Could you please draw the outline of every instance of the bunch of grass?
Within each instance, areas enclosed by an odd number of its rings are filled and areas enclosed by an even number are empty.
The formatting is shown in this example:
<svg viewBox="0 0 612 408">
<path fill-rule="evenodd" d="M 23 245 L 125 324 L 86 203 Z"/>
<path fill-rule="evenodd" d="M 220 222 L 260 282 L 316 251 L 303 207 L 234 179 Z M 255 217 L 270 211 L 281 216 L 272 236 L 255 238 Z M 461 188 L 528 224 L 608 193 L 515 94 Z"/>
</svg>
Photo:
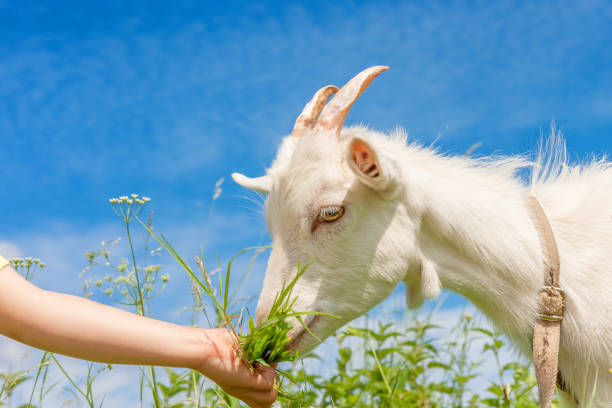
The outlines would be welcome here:
<svg viewBox="0 0 612 408">
<path fill-rule="evenodd" d="M 293 317 L 301 324 L 303 328 L 316 337 L 303 322 L 302 316 L 308 314 L 323 314 L 312 312 L 295 312 L 293 307 L 297 299 L 291 297 L 293 287 L 306 269 L 306 266 L 302 267 L 298 263 L 298 272 L 292 281 L 282 287 L 275 297 L 267 319 L 259 325 L 255 325 L 251 315 L 248 322 L 249 333 L 240 335 L 240 340 L 245 360 L 250 361 L 255 361 L 266 365 L 286 361 L 292 361 L 298 356 L 286 348 L 290 340 L 288 333 L 294 325 L 288 320 Z"/>
</svg>

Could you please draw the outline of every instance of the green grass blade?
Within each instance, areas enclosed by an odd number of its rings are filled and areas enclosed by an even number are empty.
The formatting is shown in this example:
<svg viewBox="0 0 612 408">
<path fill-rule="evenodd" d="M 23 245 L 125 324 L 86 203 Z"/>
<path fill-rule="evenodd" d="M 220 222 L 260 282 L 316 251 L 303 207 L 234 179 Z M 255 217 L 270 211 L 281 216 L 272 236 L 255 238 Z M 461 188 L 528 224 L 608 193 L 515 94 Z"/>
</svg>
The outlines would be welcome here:
<svg viewBox="0 0 612 408">
<path fill-rule="evenodd" d="M 379 360 L 376 352 L 376 348 L 372 339 L 368 334 L 368 338 L 374 358 L 377 366 L 382 378 L 389 395 L 391 396 L 392 395 L 392 391 L 389 385 L 389 383 L 385 375 L 381 364 Z"/>
</svg>

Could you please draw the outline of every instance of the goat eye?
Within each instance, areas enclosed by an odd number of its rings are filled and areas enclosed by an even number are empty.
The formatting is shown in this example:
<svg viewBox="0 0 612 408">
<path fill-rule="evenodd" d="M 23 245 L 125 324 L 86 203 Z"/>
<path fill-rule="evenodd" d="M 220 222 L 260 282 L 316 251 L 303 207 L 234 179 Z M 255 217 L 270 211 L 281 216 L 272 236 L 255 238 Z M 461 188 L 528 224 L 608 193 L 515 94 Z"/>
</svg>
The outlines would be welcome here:
<svg viewBox="0 0 612 408">
<path fill-rule="evenodd" d="M 344 206 L 330 206 L 328 207 L 324 207 L 320 209 L 318 218 L 320 222 L 324 222 L 328 223 L 335 222 L 343 216 L 344 212 Z"/>
</svg>

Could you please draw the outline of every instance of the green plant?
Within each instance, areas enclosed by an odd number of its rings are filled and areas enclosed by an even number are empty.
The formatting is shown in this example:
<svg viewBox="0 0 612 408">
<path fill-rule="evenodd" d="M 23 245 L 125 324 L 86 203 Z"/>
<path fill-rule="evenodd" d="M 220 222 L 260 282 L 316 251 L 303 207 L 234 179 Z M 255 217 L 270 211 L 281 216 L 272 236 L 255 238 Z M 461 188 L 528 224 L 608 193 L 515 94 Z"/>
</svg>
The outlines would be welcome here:
<svg viewBox="0 0 612 408">
<path fill-rule="evenodd" d="M 30 281 L 35 277 L 36 273 L 45 267 L 45 263 L 36 258 L 30 257 L 24 258 L 12 258 L 8 260 L 11 267 L 26 279 L 26 280 Z"/>
<path fill-rule="evenodd" d="M 29 379 L 29 376 L 32 369 L 14 372 L 4 373 L 0 373 L 0 407 L 10 406 L 10 399 L 13 392 L 19 385 Z"/>
</svg>

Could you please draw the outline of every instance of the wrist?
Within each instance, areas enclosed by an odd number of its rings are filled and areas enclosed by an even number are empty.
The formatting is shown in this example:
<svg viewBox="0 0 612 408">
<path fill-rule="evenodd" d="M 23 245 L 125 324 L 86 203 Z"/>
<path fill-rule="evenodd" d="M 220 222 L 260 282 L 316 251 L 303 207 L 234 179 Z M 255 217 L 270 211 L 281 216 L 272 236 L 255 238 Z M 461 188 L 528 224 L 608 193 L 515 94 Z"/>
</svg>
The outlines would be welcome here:
<svg viewBox="0 0 612 408">
<path fill-rule="evenodd" d="M 194 347 L 194 354 L 191 359 L 187 368 L 201 372 L 205 369 L 207 361 L 210 361 L 212 347 L 212 343 L 206 334 L 207 330 L 196 327 L 190 327 L 190 334 Z"/>
<path fill-rule="evenodd" d="M 203 374 L 218 383 L 228 372 L 234 369 L 241 364 L 235 349 L 238 345 L 235 335 L 229 330 L 221 328 L 214 329 L 199 329 L 201 338 L 201 353 L 199 353 L 199 365 L 197 369 Z"/>
</svg>

